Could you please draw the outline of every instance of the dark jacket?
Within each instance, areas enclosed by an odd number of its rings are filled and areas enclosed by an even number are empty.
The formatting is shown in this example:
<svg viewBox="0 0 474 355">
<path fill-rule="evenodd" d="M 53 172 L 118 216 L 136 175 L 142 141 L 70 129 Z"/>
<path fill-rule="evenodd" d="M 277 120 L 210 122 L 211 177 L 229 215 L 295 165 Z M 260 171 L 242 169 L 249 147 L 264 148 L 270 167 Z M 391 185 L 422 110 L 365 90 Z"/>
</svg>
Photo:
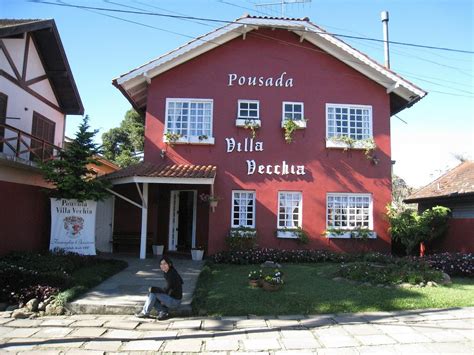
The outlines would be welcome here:
<svg viewBox="0 0 474 355">
<path fill-rule="evenodd" d="M 164 293 L 165 293 L 174 298 L 180 300 L 182 299 L 182 288 L 183 280 L 174 267 L 171 267 L 167 273 L 164 273 L 164 277 L 167 283 L 167 285 L 164 291 Z"/>
</svg>

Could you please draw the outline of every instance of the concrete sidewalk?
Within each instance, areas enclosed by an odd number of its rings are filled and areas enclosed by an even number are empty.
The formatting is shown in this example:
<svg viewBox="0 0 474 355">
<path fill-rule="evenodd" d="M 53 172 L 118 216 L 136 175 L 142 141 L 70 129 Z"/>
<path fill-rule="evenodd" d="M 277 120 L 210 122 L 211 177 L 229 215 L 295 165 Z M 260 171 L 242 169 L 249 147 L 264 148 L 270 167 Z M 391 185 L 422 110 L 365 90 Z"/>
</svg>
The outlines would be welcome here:
<svg viewBox="0 0 474 355">
<path fill-rule="evenodd" d="M 117 254 L 112 254 L 111 258 L 124 260 L 128 263 L 128 267 L 100 284 L 76 300 L 68 304 L 67 307 L 72 313 L 81 314 L 112 314 L 131 315 L 141 310 L 146 299 L 147 291 L 150 286 L 155 286 L 164 287 L 166 284 L 163 274 L 159 266 L 159 257 L 154 257 L 142 260 L 134 256 L 129 256 Z M 188 258 L 170 256 L 173 262 L 175 267 L 183 279 L 183 298 L 180 308 L 173 313 L 183 316 L 191 314 L 191 306 L 192 296 L 201 270 L 204 263 L 203 261 L 193 261 Z"/>
<path fill-rule="evenodd" d="M 283 354 L 293 353 L 334 354 L 474 354 L 474 307 L 444 310 L 433 310 L 304 316 L 300 315 L 273 317 L 177 318 L 160 321 L 121 315 L 78 315 L 19 320 L 12 319 L 9 312 L 0 313 L 0 353 L 37 354 L 70 354 L 149 353 L 214 353 L 227 354 L 238 353 Z"/>
</svg>

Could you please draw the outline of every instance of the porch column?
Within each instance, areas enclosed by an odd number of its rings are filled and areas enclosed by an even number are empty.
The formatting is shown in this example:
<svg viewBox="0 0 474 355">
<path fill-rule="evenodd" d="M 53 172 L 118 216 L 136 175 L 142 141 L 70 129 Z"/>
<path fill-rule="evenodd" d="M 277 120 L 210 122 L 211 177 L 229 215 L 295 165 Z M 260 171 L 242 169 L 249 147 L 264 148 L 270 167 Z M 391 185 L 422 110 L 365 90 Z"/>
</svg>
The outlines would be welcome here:
<svg viewBox="0 0 474 355">
<path fill-rule="evenodd" d="M 147 226 L 148 204 L 148 183 L 143 183 L 142 209 L 142 217 L 141 230 L 140 253 L 140 259 L 145 259 L 146 257 L 147 235 Z"/>
</svg>

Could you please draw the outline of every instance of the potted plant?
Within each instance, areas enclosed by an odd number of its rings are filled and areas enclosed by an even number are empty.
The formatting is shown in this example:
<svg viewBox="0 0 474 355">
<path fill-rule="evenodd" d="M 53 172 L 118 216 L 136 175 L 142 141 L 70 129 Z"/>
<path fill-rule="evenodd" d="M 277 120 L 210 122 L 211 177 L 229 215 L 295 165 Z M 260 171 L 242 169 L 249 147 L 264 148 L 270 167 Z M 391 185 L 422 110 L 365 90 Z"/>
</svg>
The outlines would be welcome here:
<svg viewBox="0 0 474 355">
<path fill-rule="evenodd" d="M 246 120 L 245 121 L 244 128 L 250 130 L 250 135 L 252 139 L 255 139 L 257 134 L 257 129 L 260 128 L 260 121 L 252 120 L 248 120 L 250 119 Z"/>
<path fill-rule="evenodd" d="M 192 247 L 191 252 L 192 260 L 195 261 L 200 261 L 203 259 L 204 249 L 202 246 L 198 246 L 193 248 Z"/>
<path fill-rule="evenodd" d="M 158 256 L 163 255 L 164 245 L 152 245 L 153 254 Z"/>
<path fill-rule="evenodd" d="M 262 270 L 261 269 L 259 270 L 254 270 L 250 271 L 249 276 L 248 274 L 249 285 L 254 288 L 259 287 L 261 287 L 262 274 Z"/>
<path fill-rule="evenodd" d="M 271 292 L 280 290 L 282 287 L 284 283 L 283 277 L 283 273 L 278 269 L 275 269 L 273 273 L 269 275 L 266 275 L 263 279 L 262 288 L 267 291 L 271 291 Z"/>
<path fill-rule="evenodd" d="M 216 195 L 202 193 L 202 194 L 199 195 L 201 201 L 208 203 L 213 210 L 217 207 L 218 203 L 222 198 Z"/>
</svg>

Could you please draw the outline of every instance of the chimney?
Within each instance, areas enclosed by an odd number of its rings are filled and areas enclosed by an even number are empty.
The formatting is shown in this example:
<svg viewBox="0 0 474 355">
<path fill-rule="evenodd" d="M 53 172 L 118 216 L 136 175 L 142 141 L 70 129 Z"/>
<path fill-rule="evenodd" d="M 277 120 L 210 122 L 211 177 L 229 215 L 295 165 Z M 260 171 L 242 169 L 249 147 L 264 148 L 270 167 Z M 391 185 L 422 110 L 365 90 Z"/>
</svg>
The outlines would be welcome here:
<svg viewBox="0 0 474 355">
<path fill-rule="evenodd" d="M 390 70 L 390 65 L 389 46 L 388 25 L 389 19 L 389 15 L 388 11 L 382 11 L 381 13 L 381 17 L 383 28 L 384 45 L 384 49 L 385 67 Z"/>
</svg>

